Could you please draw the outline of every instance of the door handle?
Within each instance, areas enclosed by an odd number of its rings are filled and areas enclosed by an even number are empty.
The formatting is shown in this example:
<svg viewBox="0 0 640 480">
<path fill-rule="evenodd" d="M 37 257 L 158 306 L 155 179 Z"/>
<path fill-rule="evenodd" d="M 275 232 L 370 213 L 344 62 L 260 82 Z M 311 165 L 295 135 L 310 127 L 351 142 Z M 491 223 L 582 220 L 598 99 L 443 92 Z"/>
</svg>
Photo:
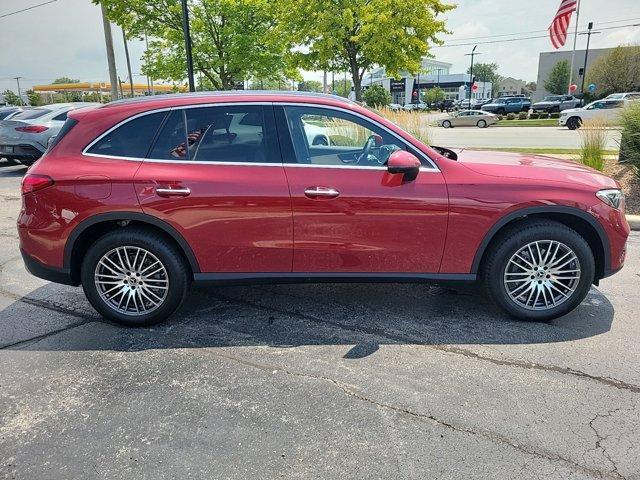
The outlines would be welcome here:
<svg viewBox="0 0 640 480">
<path fill-rule="evenodd" d="M 156 187 L 155 190 L 156 194 L 162 197 L 172 197 L 176 196 L 183 197 L 190 195 L 191 191 L 189 188 L 178 188 L 160 187 Z"/>
<path fill-rule="evenodd" d="M 335 198 L 339 196 L 339 192 L 335 189 L 326 187 L 317 186 L 313 187 L 309 187 L 304 190 L 304 194 L 309 198 L 313 199 L 320 198 Z"/>
</svg>

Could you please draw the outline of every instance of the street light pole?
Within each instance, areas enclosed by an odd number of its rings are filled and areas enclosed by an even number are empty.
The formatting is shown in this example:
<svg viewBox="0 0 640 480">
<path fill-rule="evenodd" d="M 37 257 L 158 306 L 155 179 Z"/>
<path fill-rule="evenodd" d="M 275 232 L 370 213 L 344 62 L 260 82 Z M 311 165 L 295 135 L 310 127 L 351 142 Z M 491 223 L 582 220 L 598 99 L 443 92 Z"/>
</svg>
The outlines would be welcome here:
<svg viewBox="0 0 640 480">
<path fill-rule="evenodd" d="M 20 84 L 19 80 L 24 77 L 17 76 L 19 77 L 14 77 L 15 81 L 16 79 L 17 85 L 18 96 L 20 104 L 21 106 L 23 103 L 21 95 L 21 91 Z"/>
<path fill-rule="evenodd" d="M 108 68 L 109 72 L 111 96 L 111 100 L 114 101 L 118 99 L 118 79 L 115 62 L 115 57 L 113 45 L 113 41 L 110 22 L 107 18 L 105 8 L 103 3 L 101 3 L 101 8 L 106 48 Z"/>
<path fill-rule="evenodd" d="M 593 22 L 588 22 L 588 31 L 586 32 L 580 33 L 580 35 L 587 35 L 587 41 L 584 60 L 583 71 L 581 83 L 581 93 L 584 94 L 584 87 L 587 70 L 587 64 L 589 48 L 591 34 L 596 34 L 602 32 L 592 32 Z"/>
<path fill-rule="evenodd" d="M 182 10 L 183 30 L 186 54 L 187 71 L 189 90 L 191 92 L 195 92 L 195 85 L 192 54 L 192 49 L 189 25 L 188 9 L 187 0 L 182 0 Z"/>
<path fill-rule="evenodd" d="M 475 45 L 472 50 L 470 54 L 466 54 L 466 56 L 471 56 L 470 77 L 469 96 L 469 100 L 471 99 L 471 95 L 473 82 L 473 72 L 474 56 L 480 54 L 480 52 L 476 53 L 475 51 L 477 47 L 477 45 Z"/>
<path fill-rule="evenodd" d="M 123 37 L 125 54 L 129 79 L 130 86 L 131 98 L 135 97 L 134 92 L 133 78 L 132 74 L 130 58 L 129 53 L 128 44 L 125 31 L 122 28 L 122 33 Z"/>
</svg>

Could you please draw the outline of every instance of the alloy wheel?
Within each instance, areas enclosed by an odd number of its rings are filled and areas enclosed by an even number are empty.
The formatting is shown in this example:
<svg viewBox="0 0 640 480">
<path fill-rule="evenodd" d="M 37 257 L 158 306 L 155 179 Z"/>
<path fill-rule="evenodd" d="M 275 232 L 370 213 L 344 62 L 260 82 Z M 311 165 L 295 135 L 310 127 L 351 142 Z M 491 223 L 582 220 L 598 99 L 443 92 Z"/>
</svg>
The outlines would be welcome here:
<svg viewBox="0 0 640 480">
<path fill-rule="evenodd" d="M 95 286 L 102 300 L 111 308 L 117 312 L 125 315 L 138 316 L 147 314 L 159 308 L 164 302 L 169 291 L 169 280 L 166 268 L 156 256 L 147 250 L 134 246 L 120 246 L 109 251 L 101 257 L 96 266 L 94 274 Z"/>
<path fill-rule="evenodd" d="M 572 296 L 579 284 L 581 273 L 580 263 L 575 252 L 565 244 L 554 240 L 540 240 L 529 243 L 515 252 L 507 262 L 503 277 L 504 286 L 511 300 L 519 306 L 529 310 L 548 310 L 561 304 Z"/>
</svg>

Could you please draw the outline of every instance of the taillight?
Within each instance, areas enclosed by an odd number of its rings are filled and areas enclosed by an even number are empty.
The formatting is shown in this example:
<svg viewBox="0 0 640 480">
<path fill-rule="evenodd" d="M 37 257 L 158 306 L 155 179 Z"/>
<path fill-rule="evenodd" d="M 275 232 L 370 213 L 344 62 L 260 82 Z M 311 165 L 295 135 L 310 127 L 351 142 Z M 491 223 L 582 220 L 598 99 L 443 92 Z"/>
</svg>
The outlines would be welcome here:
<svg viewBox="0 0 640 480">
<path fill-rule="evenodd" d="M 50 127 L 48 127 L 41 125 L 26 125 L 28 126 L 16 127 L 15 128 L 16 132 L 17 131 L 29 133 L 40 133 L 46 131 Z"/>
<path fill-rule="evenodd" d="M 23 178 L 21 186 L 21 190 L 23 195 L 37 191 L 52 185 L 55 183 L 52 178 L 48 176 L 44 175 L 30 174 L 26 174 Z"/>
</svg>

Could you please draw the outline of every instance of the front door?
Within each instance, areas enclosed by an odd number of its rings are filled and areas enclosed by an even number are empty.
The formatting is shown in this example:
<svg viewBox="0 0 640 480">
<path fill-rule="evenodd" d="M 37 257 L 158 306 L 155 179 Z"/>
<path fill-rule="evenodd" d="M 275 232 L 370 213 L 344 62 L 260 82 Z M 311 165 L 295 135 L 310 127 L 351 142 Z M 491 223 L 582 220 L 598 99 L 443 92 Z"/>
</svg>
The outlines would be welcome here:
<svg viewBox="0 0 640 480">
<path fill-rule="evenodd" d="M 292 216 L 289 192 L 275 131 L 272 106 L 228 104 L 224 105 L 174 109 L 167 117 L 155 143 L 135 177 L 135 186 L 143 211 L 167 222 L 176 228 L 192 247 L 202 272 L 231 273 L 256 272 L 290 272 L 292 264 Z"/>
<path fill-rule="evenodd" d="M 282 149 L 291 152 L 291 158 L 286 157 L 285 168 L 292 199 L 294 227 L 293 272 L 438 273 L 443 250 L 447 221 L 448 203 L 446 187 L 442 174 L 428 159 L 423 158 L 424 166 L 415 180 L 402 183 L 400 175 L 388 173 L 385 164 L 390 154 L 396 149 L 412 149 L 396 136 L 359 114 L 327 107 L 297 106 L 275 107 Z"/>
</svg>

